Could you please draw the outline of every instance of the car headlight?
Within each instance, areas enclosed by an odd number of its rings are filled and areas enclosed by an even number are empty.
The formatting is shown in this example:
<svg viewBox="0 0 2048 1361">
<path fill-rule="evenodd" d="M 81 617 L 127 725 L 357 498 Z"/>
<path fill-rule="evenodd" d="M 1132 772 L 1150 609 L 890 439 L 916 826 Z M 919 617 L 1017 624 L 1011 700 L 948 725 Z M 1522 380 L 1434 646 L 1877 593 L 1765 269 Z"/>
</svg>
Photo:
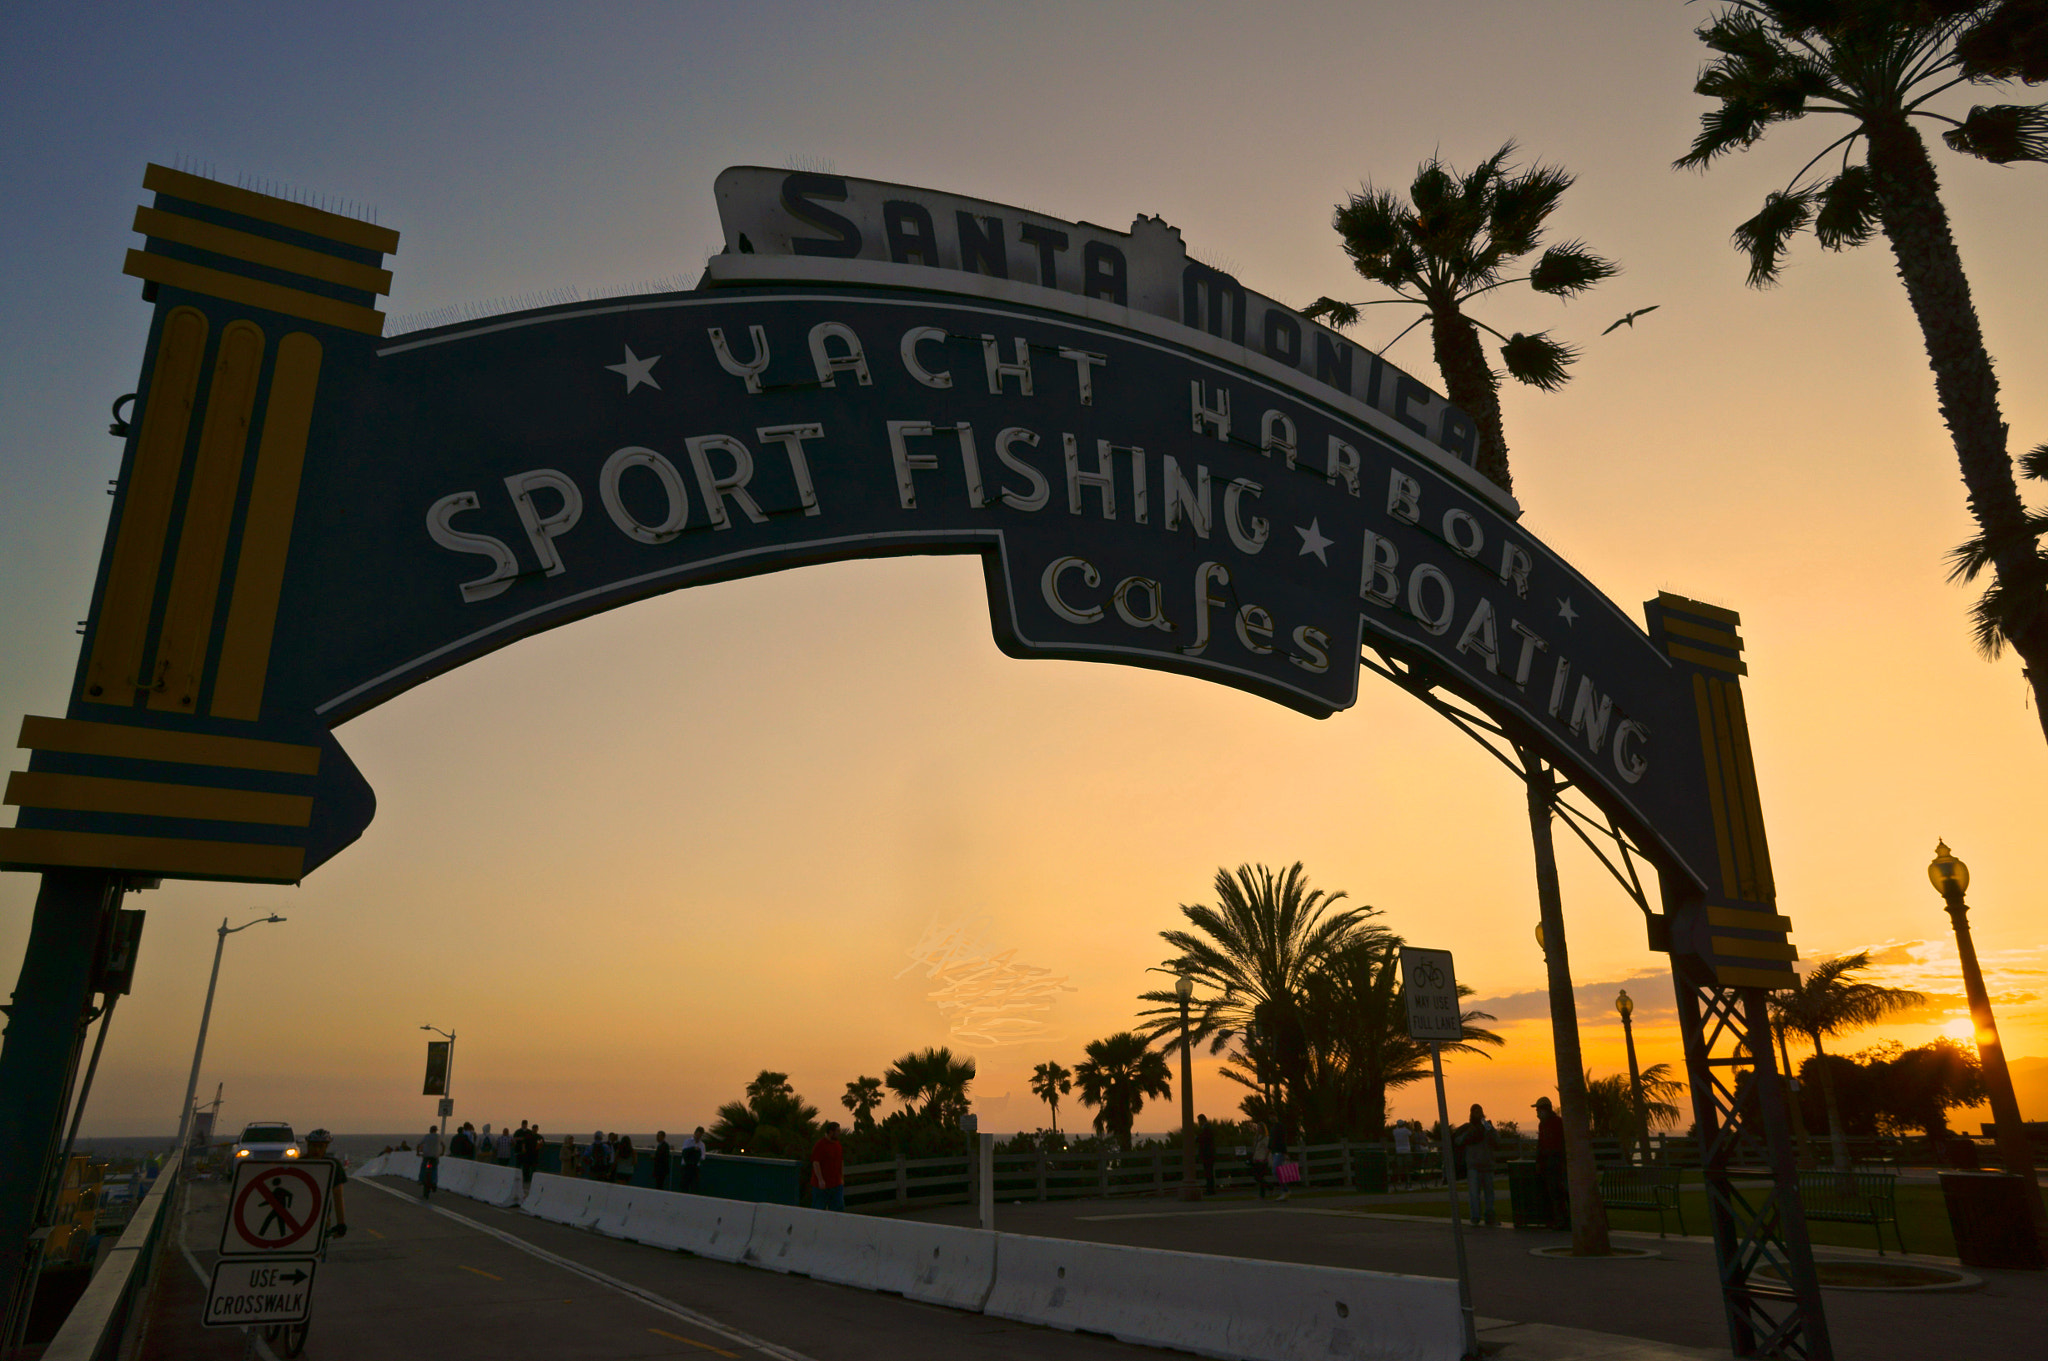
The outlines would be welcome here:
<svg viewBox="0 0 2048 1361">
<path fill-rule="evenodd" d="M 249 1150 L 245 1148 L 236 1150 L 235 1156 L 238 1158 L 244 1158 L 249 1156 Z"/>
<path fill-rule="evenodd" d="M 300 1151 L 296 1148 L 289 1148 L 284 1151 L 284 1156 L 288 1158 L 296 1158 L 300 1156 Z"/>
</svg>

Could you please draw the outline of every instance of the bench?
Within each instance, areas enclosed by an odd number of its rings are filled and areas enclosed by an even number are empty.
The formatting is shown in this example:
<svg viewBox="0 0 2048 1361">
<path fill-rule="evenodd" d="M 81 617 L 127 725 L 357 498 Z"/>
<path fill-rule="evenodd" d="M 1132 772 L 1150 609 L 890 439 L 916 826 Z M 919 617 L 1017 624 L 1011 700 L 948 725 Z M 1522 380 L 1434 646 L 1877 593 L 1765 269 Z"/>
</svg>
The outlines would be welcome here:
<svg viewBox="0 0 2048 1361">
<path fill-rule="evenodd" d="M 1597 1186 L 1602 1205 L 1610 1209 L 1634 1209 L 1652 1211 L 1658 1215 L 1660 1237 L 1665 1237 L 1664 1216 L 1667 1211 L 1677 1214 L 1681 1236 L 1686 1233 L 1680 1196 L 1680 1171 L 1676 1168 L 1652 1166 L 1648 1167 L 1607 1167 L 1597 1170 Z"/>
<path fill-rule="evenodd" d="M 1896 1175 L 1887 1172 L 1811 1170 L 1798 1172 L 1799 1194 L 1807 1221 L 1871 1223 L 1877 1239 L 1878 1251 L 1883 1255 L 1882 1224 L 1890 1222 L 1902 1254 L 1906 1253 L 1897 1213 L 1895 1195 Z"/>
</svg>

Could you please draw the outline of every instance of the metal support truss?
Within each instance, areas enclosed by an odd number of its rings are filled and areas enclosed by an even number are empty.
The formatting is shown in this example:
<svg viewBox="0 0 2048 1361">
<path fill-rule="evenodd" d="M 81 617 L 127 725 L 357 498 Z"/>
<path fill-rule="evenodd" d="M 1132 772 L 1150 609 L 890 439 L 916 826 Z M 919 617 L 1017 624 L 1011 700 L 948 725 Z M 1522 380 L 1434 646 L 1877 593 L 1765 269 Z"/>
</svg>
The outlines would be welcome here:
<svg viewBox="0 0 2048 1361">
<path fill-rule="evenodd" d="M 1765 989 L 1721 987 L 1705 959 L 1673 951 L 1671 958 L 1682 1041 L 1700 1143 L 1721 1293 L 1735 1356 L 1832 1361 L 1833 1355 L 1798 1188 L 1797 1160 L 1789 1124 L 1789 1095 L 1774 1062 Z M 1439 686 L 1427 668 L 1369 646 L 1361 654 L 1361 666 L 1394 682 L 1458 727 L 1524 780 L 1542 757 L 1503 724 Z M 1576 786 L 1556 767 L 1553 812 L 1575 832 L 1646 916 L 1653 948 L 1671 952 L 1669 919 L 1654 909 L 1637 865 L 1655 862 L 1612 816 L 1565 798 Z"/>
<path fill-rule="evenodd" d="M 1775 1065 L 1765 989 L 1721 987 L 1700 961 L 1674 954 L 1673 974 L 1693 1105 L 1703 1152 L 1703 1175 L 1715 1243 L 1721 1293 L 1735 1355 L 1832 1361 L 1833 1354 L 1798 1188 L 1797 1162 L 1788 1121 L 1786 1086 Z"/>
<path fill-rule="evenodd" d="M 1438 688 L 1425 671 L 1369 645 L 1361 656 L 1361 666 L 1396 683 L 1459 728 L 1526 783 L 1532 767 L 1543 759 L 1516 738 L 1499 722 Z M 1594 807 L 1587 808 L 1565 797 L 1578 789 L 1566 771 L 1553 765 L 1552 810 L 1581 840 L 1652 923 L 1653 945 L 1659 939 L 1656 924 L 1658 917 L 1638 871 L 1637 861 L 1650 859 L 1612 817 Z"/>
</svg>

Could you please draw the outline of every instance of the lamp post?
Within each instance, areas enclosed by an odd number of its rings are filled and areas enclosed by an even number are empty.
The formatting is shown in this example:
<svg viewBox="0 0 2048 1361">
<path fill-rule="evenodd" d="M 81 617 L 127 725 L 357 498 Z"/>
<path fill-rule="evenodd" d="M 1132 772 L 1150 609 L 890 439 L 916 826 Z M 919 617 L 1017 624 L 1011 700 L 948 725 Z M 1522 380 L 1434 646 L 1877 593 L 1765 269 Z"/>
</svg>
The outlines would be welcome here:
<svg viewBox="0 0 2048 1361">
<path fill-rule="evenodd" d="M 444 1112 L 452 1102 L 452 1081 L 453 1051 L 456 1038 L 455 1033 L 442 1031 L 424 1023 L 420 1028 L 442 1036 L 448 1041 L 448 1053 L 444 1076 L 442 1099 Z M 440 1133 L 445 1142 L 447 1114 L 443 1113 L 440 1117 Z"/>
<path fill-rule="evenodd" d="M 225 917 L 217 931 L 217 944 L 187 1087 L 179 1121 L 177 1148 L 181 1153 L 186 1149 L 194 1110 L 194 1103 L 218 976 L 226 937 L 257 924 L 284 922 L 285 918 L 274 913 L 230 929 Z"/>
<path fill-rule="evenodd" d="M 1632 1015 L 1634 1004 L 1624 987 L 1618 994 L 1614 1004 L 1623 1024 L 1634 1116 L 1640 1141 L 1642 1164 L 1647 1166 L 1650 1161 L 1647 1118 L 1637 1058 L 1632 1033 Z"/>
<path fill-rule="evenodd" d="M 1194 987 L 1193 978 L 1186 973 L 1180 973 L 1174 989 L 1179 1002 L 1183 1131 L 1183 1177 L 1179 1197 L 1184 1201 L 1199 1201 L 1203 1195 L 1195 1173 L 1197 1165 L 1194 1105 L 1192 1094 L 1190 1027 L 1190 1002 Z"/>
<path fill-rule="evenodd" d="M 1965 895 L 1970 879 L 1967 865 L 1953 855 L 1943 841 L 1938 840 L 1934 859 L 1928 867 L 1929 880 L 1942 897 L 1954 929 L 1983 1074 L 1993 1112 L 1996 1141 L 2004 1171 L 2023 1177 L 2025 1198 L 2038 1242 L 2048 1250 L 2048 1213 L 2038 1189 L 2031 1148 L 2021 1119 L 1996 1025 L 1967 922 Z"/>
</svg>

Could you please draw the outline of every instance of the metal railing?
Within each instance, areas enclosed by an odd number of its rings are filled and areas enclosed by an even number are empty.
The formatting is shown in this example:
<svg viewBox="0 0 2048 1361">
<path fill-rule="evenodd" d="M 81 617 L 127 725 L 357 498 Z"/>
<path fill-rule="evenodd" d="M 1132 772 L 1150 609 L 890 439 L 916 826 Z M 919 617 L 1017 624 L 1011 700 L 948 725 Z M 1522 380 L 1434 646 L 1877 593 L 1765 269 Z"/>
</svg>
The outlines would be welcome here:
<svg viewBox="0 0 2048 1361">
<path fill-rule="evenodd" d="M 149 1291 L 161 1256 L 175 1227 L 174 1219 L 182 1193 L 181 1153 L 169 1155 L 148 1194 L 136 1209 L 117 1243 L 103 1252 L 89 1284 L 42 1355 L 42 1361 L 113 1361 L 134 1355 L 141 1341 L 138 1323 L 146 1316 Z"/>
</svg>

